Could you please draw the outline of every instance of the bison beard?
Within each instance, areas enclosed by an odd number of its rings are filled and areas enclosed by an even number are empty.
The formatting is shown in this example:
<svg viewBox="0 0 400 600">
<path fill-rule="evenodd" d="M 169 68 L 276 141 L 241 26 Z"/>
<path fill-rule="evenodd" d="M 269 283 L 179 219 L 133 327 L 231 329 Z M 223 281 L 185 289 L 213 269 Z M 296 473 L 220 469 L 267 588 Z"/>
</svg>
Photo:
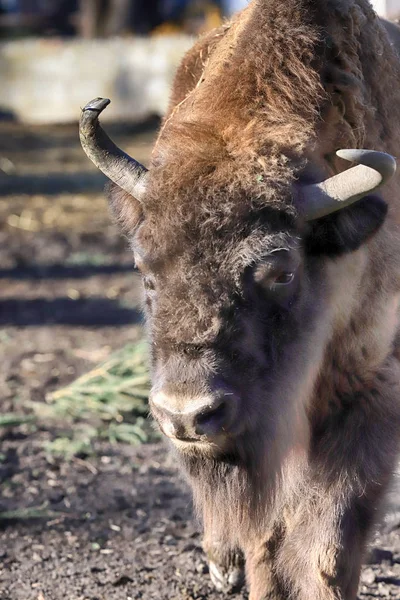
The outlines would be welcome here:
<svg viewBox="0 0 400 600">
<path fill-rule="evenodd" d="M 257 445 L 254 440 L 235 440 L 235 454 L 215 458 L 204 456 L 197 452 L 188 455 L 179 453 L 178 457 L 184 470 L 187 474 L 193 489 L 194 501 L 199 517 L 207 524 L 206 528 L 215 539 L 228 548 L 243 547 L 243 541 L 257 534 L 273 516 L 271 510 L 277 503 L 273 501 L 277 490 L 278 473 L 270 467 L 277 464 L 269 455 L 264 440 L 260 439 Z M 264 484 L 267 479 L 270 485 Z M 267 464 L 270 460 L 272 465 Z"/>
<path fill-rule="evenodd" d="M 249 447 L 245 448 L 247 460 L 236 455 L 214 458 L 199 456 L 186 456 L 179 453 L 181 464 L 188 475 L 193 489 L 195 506 L 201 519 L 207 523 L 207 528 L 220 543 L 229 547 L 241 546 L 242 538 L 248 537 L 254 528 L 255 523 L 262 525 L 266 517 L 266 508 L 272 504 L 268 495 L 268 491 L 263 483 L 262 470 L 256 468 L 260 461 L 255 451 L 252 462 L 250 457 Z M 275 487 L 272 478 L 268 478 L 271 484 L 271 491 Z"/>
<path fill-rule="evenodd" d="M 205 549 L 212 563 L 211 574 L 226 573 L 243 567 L 243 552 L 251 600 L 355 600 L 365 543 L 396 463 L 400 438 L 400 337 L 397 333 L 400 289 L 399 181 L 395 178 L 376 193 L 395 173 L 395 160 L 382 152 L 357 150 L 364 147 L 400 155 L 400 96 L 393 82 L 400 81 L 399 32 L 391 25 L 385 29 L 366 0 L 255 0 L 230 23 L 202 38 L 184 58 L 174 82 L 170 105 L 155 146 L 149 171 L 116 147 L 99 126 L 98 117 L 109 101 L 96 99 L 83 110 L 80 126 L 82 144 L 89 157 L 114 182 L 109 191 L 113 214 L 129 237 L 144 282 L 148 329 L 152 344 L 153 379 L 152 410 L 164 431 L 180 449 L 178 456 L 192 486 L 195 504 L 205 527 Z"/>
<path fill-rule="evenodd" d="M 283 508 L 284 499 L 292 496 L 294 491 L 298 492 L 304 480 L 307 465 L 305 453 L 293 454 L 285 459 L 285 473 L 281 472 L 283 461 L 276 456 L 264 438 L 259 434 L 257 440 L 255 435 L 235 441 L 235 451 L 230 455 L 222 455 L 212 458 L 199 452 L 187 453 L 177 453 L 177 459 L 188 478 L 193 490 L 194 502 L 199 518 L 205 525 L 208 537 L 226 549 L 244 548 L 253 543 L 260 535 L 260 531 L 269 531 L 274 522 L 280 521 L 279 514 Z M 290 478 L 286 477 L 290 468 Z"/>
</svg>

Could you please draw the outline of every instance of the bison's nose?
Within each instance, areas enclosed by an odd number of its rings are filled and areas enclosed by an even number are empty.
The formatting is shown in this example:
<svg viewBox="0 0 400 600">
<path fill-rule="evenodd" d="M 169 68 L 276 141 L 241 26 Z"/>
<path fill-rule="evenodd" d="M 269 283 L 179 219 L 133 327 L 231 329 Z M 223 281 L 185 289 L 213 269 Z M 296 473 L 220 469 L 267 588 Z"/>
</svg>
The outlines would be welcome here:
<svg viewBox="0 0 400 600">
<path fill-rule="evenodd" d="M 211 439 L 228 432 L 233 422 L 236 411 L 236 403 L 232 395 L 228 396 L 223 392 L 216 394 L 212 397 L 199 398 L 195 400 L 186 400 L 165 394 L 161 391 L 155 394 L 151 399 L 152 411 L 162 430 L 168 437 L 195 442 L 206 437 Z"/>
</svg>

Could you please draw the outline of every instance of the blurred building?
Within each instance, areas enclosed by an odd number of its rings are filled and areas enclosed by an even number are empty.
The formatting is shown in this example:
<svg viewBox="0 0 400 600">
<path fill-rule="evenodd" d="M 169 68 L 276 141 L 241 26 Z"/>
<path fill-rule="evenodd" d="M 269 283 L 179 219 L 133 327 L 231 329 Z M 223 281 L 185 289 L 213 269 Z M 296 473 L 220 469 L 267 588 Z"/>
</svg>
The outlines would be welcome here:
<svg viewBox="0 0 400 600">
<path fill-rule="evenodd" d="M 248 0 L 0 0 L 0 32 L 8 37 L 31 35 L 49 36 L 53 35 L 70 36 L 78 36 L 86 38 L 112 37 L 118 35 L 135 34 L 144 35 L 156 31 L 182 30 L 188 33 L 196 33 L 217 25 L 224 16 L 229 16 L 246 5 Z"/>
</svg>

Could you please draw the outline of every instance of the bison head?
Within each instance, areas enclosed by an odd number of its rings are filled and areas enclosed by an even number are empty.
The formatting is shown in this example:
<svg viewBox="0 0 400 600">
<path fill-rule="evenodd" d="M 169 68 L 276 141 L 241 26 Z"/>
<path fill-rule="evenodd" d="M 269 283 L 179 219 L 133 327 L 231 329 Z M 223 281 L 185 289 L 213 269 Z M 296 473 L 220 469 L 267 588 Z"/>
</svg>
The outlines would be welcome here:
<svg viewBox="0 0 400 600">
<path fill-rule="evenodd" d="M 217 179 L 210 171 L 199 180 L 195 173 L 179 185 L 171 186 L 169 180 L 172 175 L 162 166 L 149 171 L 118 149 L 99 126 L 98 117 L 109 101 L 98 99 L 89 103 L 82 113 L 80 129 L 83 147 L 90 158 L 118 187 L 114 187 L 111 201 L 115 212 L 129 232 L 137 266 L 143 277 L 147 323 L 151 344 L 153 387 L 151 397 L 151 410 L 162 430 L 186 455 L 199 455 L 228 460 L 248 459 L 261 439 L 269 441 L 268 454 L 279 460 L 288 447 L 303 445 L 308 434 L 307 405 L 334 328 L 348 308 L 340 304 L 337 288 L 347 284 L 342 278 L 349 251 L 357 250 L 381 225 L 386 215 L 386 205 L 381 198 L 370 194 L 390 178 L 395 169 L 394 159 L 385 153 L 361 150 L 339 150 L 339 157 L 359 164 L 318 184 L 301 177 L 275 186 L 268 203 L 250 191 L 247 180 L 233 185 L 228 176 Z M 261 186 L 263 175 L 253 174 Z"/>
</svg>

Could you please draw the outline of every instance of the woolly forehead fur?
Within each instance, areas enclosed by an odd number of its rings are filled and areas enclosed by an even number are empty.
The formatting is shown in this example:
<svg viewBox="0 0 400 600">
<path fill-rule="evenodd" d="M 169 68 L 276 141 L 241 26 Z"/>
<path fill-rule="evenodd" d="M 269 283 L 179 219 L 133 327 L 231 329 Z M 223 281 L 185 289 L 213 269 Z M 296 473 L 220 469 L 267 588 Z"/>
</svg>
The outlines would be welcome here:
<svg viewBox="0 0 400 600">
<path fill-rule="evenodd" d="M 288 186 L 293 178 L 294 171 L 303 165 L 305 148 L 313 146 L 320 99 L 323 93 L 318 75 L 311 66 L 317 37 L 312 27 L 306 26 L 299 10 L 288 9 L 280 3 L 252 2 L 238 19 L 216 34 L 217 41 L 203 60 L 200 76 L 195 86 L 173 110 L 164 123 L 153 153 L 152 183 L 148 208 L 152 208 L 151 196 L 175 210 L 176 204 L 205 202 L 211 195 L 224 193 L 224 201 L 230 204 L 252 202 L 277 206 L 284 209 L 291 201 Z M 288 43 L 288 37 L 294 39 L 292 47 Z"/>
</svg>

